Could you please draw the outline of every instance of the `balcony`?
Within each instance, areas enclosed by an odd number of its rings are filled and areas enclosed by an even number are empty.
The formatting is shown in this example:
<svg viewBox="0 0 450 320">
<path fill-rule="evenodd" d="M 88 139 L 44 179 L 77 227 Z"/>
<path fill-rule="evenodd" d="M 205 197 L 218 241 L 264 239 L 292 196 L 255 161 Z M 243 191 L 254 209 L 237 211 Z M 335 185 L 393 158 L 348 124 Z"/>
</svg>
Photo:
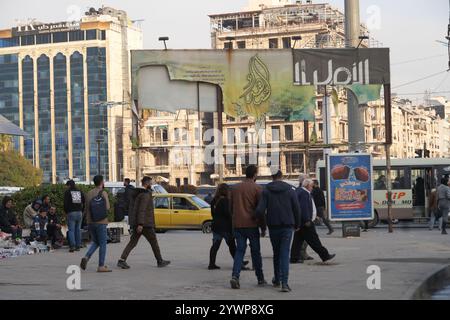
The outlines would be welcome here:
<svg viewBox="0 0 450 320">
<path fill-rule="evenodd" d="M 142 167 L 145 174 L 149 174 L 150 175 L 155 174 L 170 173 L 171 171 L 169 166 L 167 165 L 165 165 L 151 166 L 146 165 Z"/>
</svg>

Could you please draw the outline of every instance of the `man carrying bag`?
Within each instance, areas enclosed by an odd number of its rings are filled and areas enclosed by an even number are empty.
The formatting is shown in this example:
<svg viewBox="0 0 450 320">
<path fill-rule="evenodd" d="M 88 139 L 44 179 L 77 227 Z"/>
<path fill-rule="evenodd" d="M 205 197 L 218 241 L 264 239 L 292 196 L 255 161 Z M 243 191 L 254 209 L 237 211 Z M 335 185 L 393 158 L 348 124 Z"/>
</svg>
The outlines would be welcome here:
<svg viewBox="0 0 450 320">
<path fill-rule="evenodd" d="M 103 273 L 112 271 L 105 264 L 107 245 L 107 236 L 108 212 L 110 209 L 110 205 L 108 195 L 106 191 L 104 191 L 104 177 L 99 175 L 94 177 L 95 188 L 86 194 L 85 214 L 92 241 L 91 245 L 86 255 L 82 260 L 80 266 L 82 270 L 86 270 L 87 264 L 89 260 L 99 247 L 99 263 L 97 272 Z"/>
</svg>

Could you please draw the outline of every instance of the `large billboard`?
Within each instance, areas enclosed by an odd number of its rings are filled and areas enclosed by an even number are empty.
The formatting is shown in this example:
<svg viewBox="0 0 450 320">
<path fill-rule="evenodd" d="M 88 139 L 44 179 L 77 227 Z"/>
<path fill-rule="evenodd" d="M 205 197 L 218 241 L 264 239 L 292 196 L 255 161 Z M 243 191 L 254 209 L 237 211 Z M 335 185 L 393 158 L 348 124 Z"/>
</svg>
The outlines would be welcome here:
<svg viewBox="0 0 450 320">
<path fill-rule="evenodd" d="M 373 194 L 373 177 L 372 156 L 367 154 L 341 154 L 337 155 L 329 155 L 327 160 L 328 162 L 328 191 L 328 205 L 331 221 L 347 221 L 370 220 L 374 219 Z"/>
<path fill-rule="evenodd" d="M 314 120 L 315 98 L 316 94 L 314 86 L 295 86 L 293 82 L 294 72 L 292 65 L 292 50 L 285 50 L 275 49 L 273 50 L 141 50 L 132 52 L 132 59 L 133 99 L 138 100 L 140 108 L 147 108 L 165 110 L 188 108 L 196 109 L 194 100 L 191 104 L 187 101 L 188 106 L 180 104 L 180 99 L 177 95 L 177 87 L 166 85 L 162 86 L 157 84 L 168 82 L 164 79 L 159 80 L 154 77 L 155 66 L 166 66 L 170 82 L 197 82 L 217 85 L 222 89 L 223 95 L 224 112 L 232 117 L 245 116 L 251 116 L 262 120 L 266 115 L 280 116 L 292 120 Z M 211 106 L 211 98 L 204 98 L 206 102 L 200 111 L 217 111 L 217 105 Z M 203 97 L 199 97 L 199 101 L 203 101 Z M 205 94 L 209 91 L 205 87 Z M 198 91 L 193 91 L 194 96 Z"/>
</svg>

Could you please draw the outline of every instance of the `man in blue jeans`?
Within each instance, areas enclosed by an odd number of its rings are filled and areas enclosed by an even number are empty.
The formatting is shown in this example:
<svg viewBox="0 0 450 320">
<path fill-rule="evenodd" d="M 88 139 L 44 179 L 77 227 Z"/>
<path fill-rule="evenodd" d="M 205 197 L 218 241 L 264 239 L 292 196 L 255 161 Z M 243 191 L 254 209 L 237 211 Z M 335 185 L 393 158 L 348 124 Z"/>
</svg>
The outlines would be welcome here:
<svg viewBox="0 0 450 320">
<path fill-rule="evenodd" d="M 81 261 L 80 266 L 82 270 L 86 270 L 87 264 L 90 259 L 97 249 L 99 249 L 99 260 L 97 272 L 103 273 L 112 271 L 105 264 L 107 245 L 107 230 L 108 220 L 107 216 L 96 222 L 93 218 L 93 214 L 91 211 L 91 203 L 94 198 L 98 201 L 100 194 L 101 196 L 100 200 L 104 201 L 106 211 L 110 211 L 110 205 L 108 195 L 106 191 L 104 191 L 104 177 L 99 175 L 94 177 L 95 188 L 87 193 L 85 205 L 85 212 L 90 235 L 92 242 L 85 256 Z"/>
<path fill-rule="evenodd" d="M 276 170 L 272 177 L 273 181 L 264 190 L 256 211 L 257 217 L 261 219 L 266 218 L 273 250 L 274 277 L 272 281 L 273 286 L 277 288 L 281 288 L 281 292 L 290 292 L 291 290 L 288 284 L 290 246 L 294 230 L 300 226 L 300 208 L 295 190 L 292 186 L 282 181 L 282 171 Z"/>
<path fill-rule="evenodd" d="M 262 191 L 261 187 L 255 183 L 258 170 L 256 166 L 251 165 L 246 168 L 246 179 L 241 183 L 232 188 L 231 195 L 231 208 L 234 233 L 237 248 L 235 253 L 232 277 L 230 284 L 233 289 L 240 289 L 240 284 L 239 279 L 247 246 L 247 239 L 250 243 L 250 247 L 252 260 L 259 286 L 263 286 L 267 283 L 264 278 L 262 267 L 262 259 L 260 249 L 260 237 L 265 234 L 265 227 L 264 223 L 258 220 L 255 213 Z M 259 229 L 260 225 L 262 230 L 261 235 Z"/>
<path fill-rule="evenodd" d="M 79 251 L 81 247 L 81 235 L 82 213 L 84 209 L 84 201 L 85 203 L 84 195 L 81 191 L 77 189 L 74 180 L 70 180 L 66 183 L 67 189 L 64 194 L 64 210 L 67 215 L 68 231 L 67 236 L 70 248 L 69 252 Z"/>
</svg>

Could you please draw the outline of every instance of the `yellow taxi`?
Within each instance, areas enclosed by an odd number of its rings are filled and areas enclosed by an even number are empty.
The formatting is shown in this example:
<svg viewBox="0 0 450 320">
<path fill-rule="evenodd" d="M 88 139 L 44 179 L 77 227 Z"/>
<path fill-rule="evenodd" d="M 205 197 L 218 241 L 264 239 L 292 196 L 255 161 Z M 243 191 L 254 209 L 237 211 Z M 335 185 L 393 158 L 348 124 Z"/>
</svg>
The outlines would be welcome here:
<svg viewBox="0 0 450 320">
<path fill-rule="evenodd" d="M 211 226 L 212 222 L 211 209 L 209 204 L 195 195 L 189 194 L 153 194 L 154 200 L 155 217 L 156 231 L 160 232 L 164 232 L 168 230 L 201 230 L 205 233 L 211 233 Z"/>
</svg>

